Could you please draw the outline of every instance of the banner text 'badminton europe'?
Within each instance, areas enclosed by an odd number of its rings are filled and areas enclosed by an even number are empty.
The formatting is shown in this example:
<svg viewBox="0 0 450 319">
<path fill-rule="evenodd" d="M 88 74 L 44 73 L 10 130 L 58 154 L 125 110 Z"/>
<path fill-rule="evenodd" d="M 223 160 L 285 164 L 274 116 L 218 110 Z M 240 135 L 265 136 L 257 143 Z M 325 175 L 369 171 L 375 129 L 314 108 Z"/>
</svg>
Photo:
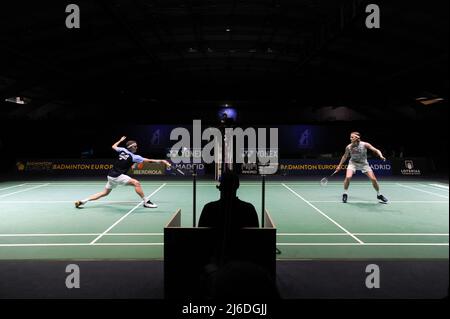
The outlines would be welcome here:
<svg viewBox="0 0 450 319">
<path fill-rule="evenodd" d="M 172 130 L 170 134 L 170 140 L 177 141 L 170 149 L 170 157 L 174 163 L 210 163 L 217 162 L 222 153 L 222 146 L 225 150 L 225 157 L 223 160 L 226 164 L 239 163 L 237 164 L 252 163 L 262 165 L 261 169 L 264 174 L 273 174 L 277 172 L 278 154 L 278 128 L 269 128 L 269 135 L 266 128 L 249 128 L 243 129 L 239 127 L 219 129 L 214 127 L 208 127 L 202 131 L 201 120 L 193 120 L 192 136 L 187 128 L 179 127 Z M 207 144 L 202 147 L 202 141 L 207 141 Z M 269 142 L 269 147 L 267 147 L 267 139 Z"/>
</svg>

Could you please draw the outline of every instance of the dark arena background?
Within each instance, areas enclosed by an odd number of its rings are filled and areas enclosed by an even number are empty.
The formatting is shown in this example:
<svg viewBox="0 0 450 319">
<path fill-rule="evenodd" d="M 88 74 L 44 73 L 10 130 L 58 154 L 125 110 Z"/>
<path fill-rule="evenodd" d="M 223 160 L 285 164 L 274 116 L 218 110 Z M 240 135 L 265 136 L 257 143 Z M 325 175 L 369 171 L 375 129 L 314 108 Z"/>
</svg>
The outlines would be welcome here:
<svg viewBox="0 0 450 319">
<path fill-rule="evenodd" d="M 433 307 L 448 299 L 449 215 L 448 150 L 448 73 L 449 1 L 280 0 L 140 0 L 78 1 L 5 1 L 0 4 L 0 295 L 1 301 L 48 299 L 125 299 L 170 318 L 279 318 L 282 312 L 299 310 L 307 301 L 318 307 L 352 301 L 367 302 L 371 308 L 383 301 L 432 302 Z M 139 181 L 146 200 L 136 194 L 134 185 L 119 185 L 107 196 L 85 202 L 92 194 L 102 192 L 119 158 L 128 160 L 130 151 L 119 153 L 110 147 L 123 136 L 127 138 L 116 146 L 125 148 L 128 139 L 138 142 L 137 155 L 165 162 L 129 164 L 121 173 Z M 367 150 L 368 163 L 380 186 L 378 195 L 370 179 L 358 170 L 353 176 L 343 201 L 347 163 L 333 177 L 353 131 L 381 152 Z M 230 233 L 230 225 L 245 217 L 232 193 L 225 191 L 228 175 L 239 179 L 238 198 L 253 205 L 258 225 L 247 224 Z M 256 133 L 257 142 L 266 142 L 266 150 L 246 135 L 241 149 L 238 139 L 201 140 L 201 133 L 212 128 Z M 219 216 L 223 226 L 209 226 L 200 219 L 206 203 L 220 200 L 210 216 Z M 189 133 L 188 143 L 176 148 L 180 130 Z M 239 163 L 240 154 L 257 151 L 256 162 L 245 156 L 245 163 Z M 209 145 L 212 162 L 197 155 Z M 266 166 L 263 160 L 270 150 L 276 156 Z M 157 207 L 143 207 L 149 198 Z"/>
</svg>

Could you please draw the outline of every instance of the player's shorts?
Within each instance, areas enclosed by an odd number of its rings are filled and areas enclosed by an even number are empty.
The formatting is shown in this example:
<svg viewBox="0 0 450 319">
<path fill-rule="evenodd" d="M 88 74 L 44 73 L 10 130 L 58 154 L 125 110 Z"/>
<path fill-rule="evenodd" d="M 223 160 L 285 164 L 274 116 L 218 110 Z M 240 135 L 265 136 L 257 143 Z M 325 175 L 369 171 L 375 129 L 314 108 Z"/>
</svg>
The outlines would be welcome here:
<svg viewBox="0 0 450 319">
<path fill-rule="evenodd" d="M 359 170 L 363 173 L 371 172 L 372 170 L 369 164 L 367 163 L 361 163 L 349 162 L 348 167 L 347 165 L 347 170 L 352 170 L 354 174 L 357 170 Z"/>
<path fill-rule="evenodd" d="M 124 174 L 122 174 L 117 177 L 115 177 L 107 176 L 108 181 L 105 187 L 105 188 L 109 189 L 113 189 L 117 187 L 119 185 L 127 185 L 128 183 L 131 179 L 132 178 Z"/>
</svg>

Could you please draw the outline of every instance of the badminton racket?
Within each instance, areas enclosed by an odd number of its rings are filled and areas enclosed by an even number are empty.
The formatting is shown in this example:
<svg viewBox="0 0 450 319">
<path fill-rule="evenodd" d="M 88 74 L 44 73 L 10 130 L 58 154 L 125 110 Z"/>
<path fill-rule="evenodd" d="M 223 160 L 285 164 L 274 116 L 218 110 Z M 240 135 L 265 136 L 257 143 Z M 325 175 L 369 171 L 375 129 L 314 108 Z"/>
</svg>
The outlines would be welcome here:
<svg viewBox="0 0 450 319">
<path fill-rule="evenodd" d="M 335 172 L 334 172 L 330 175 L 321 179 L 320 182 L 321 186 L 325 186 L 327 185 L 330 178 L 334 176 L 337 172 L 336 170 Z"/>
</svg>

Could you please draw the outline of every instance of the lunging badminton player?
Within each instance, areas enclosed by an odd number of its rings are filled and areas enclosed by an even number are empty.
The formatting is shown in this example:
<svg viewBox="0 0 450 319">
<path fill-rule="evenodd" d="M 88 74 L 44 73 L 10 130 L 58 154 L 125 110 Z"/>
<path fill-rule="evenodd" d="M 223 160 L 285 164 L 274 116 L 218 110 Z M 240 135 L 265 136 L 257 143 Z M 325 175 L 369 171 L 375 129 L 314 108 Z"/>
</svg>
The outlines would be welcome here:
<svg viewBox="0 0 450 319">
<path fill-rule="evenodd" d="M 164 163 L 167 167 L 172 166 L 167 160 L 157 160 L 144 158 L 135 154 L 138 148 L 137 142 L 132 140 L 127 141 L 126 148 L 124 148 L 117 146 L 127 138 L 124 136 L 111 147 L 118 153 L 118 157 L 109 173 L 107 177 L 108 181 L 103 191 L 92 195 L 84 200 L 79 200 L 75 202 L 75 207 L 78 208 L 82 205 L 86 204 L 89 201 L 93 201 L 106 196 L 109 195 L 112 190 L 119 185 L 127 185 L 134 186 L 136 193 L 141 197 L 144 202 L 143 206 L 147 208 L 156 208 L 157 205 L 146 199 L 140 183 L 139 181 L 128 176 L 126 173 L 131 167 L 135 163 L 151 162 L 156 163 Z"/>
<path fill-rule="evenodd" d="M 351 143 L 345 148 L 345 152 L 335 172 L 342 170 L 342 166 L 350 155 L 350 160 L 346 172 L 346 176 L 344 182 L 344 193 L 341 200 L 346 204 L 348 197 L 348 190 L 352 176 L 358 169 L 367 176 L 368 176 L 371 181 L 373 186 L 377 193 L 377 199 L 385 203 L 389 200 L 380 194 L 380 189 L 376 178 L 367 160 L 367 148 L 379 156 L 378 157 L 384 161 L 386 160 L 381 151 L 375 148 L 369 143 L 361 141 L 360 134 L 359 132 L 352 132 L 350 135 L 350 139 Z"/>
</svg>

